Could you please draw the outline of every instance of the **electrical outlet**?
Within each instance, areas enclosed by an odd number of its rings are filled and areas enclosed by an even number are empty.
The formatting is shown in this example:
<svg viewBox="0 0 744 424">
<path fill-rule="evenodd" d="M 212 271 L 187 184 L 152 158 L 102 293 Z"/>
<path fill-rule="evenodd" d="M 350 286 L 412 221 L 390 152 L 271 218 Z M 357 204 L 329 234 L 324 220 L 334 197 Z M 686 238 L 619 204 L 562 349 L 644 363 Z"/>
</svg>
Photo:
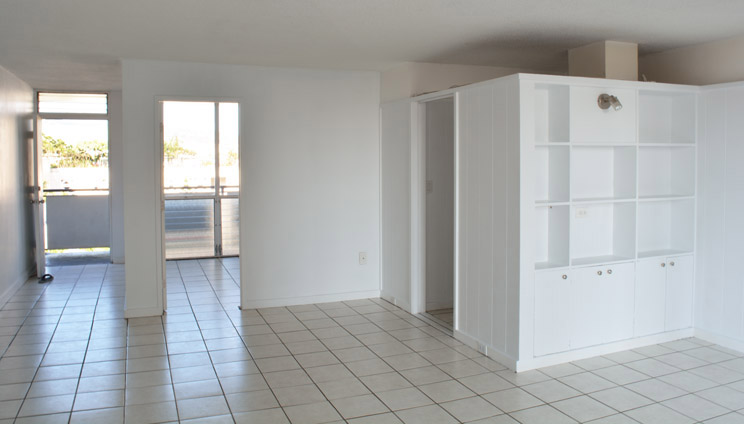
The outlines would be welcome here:
<svg viewBox="0 0 744 424">
<path fill-rule="evenodd" d="M 359 265 L 366 265 L 368 261 L 368 257 L 367 252 L 359 252 Z"/>
<path fill-rule="evenodd" d="M 433 193 L 433 181 L 431 180 L 427 180 L 426 183 L 426 193 Z"/>
<path fill-rule="evenodd" d="M 577 208 L 575 212 L 575 217 L 578 218 L 583 218 L 587 216 L 588 212 L 586 208 Z"/>
</svg>

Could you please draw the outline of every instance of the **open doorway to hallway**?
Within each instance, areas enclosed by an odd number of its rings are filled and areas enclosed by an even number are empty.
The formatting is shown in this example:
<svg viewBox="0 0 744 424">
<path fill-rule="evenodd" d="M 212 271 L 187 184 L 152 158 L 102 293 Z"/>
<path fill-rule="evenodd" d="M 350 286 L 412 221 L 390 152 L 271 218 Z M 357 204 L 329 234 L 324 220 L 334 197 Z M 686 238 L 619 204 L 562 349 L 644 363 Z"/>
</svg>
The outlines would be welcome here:
<svg viewBox="0 0 744 424">
<path fill-rule="evenodd" d="M 455 154 L 454 98 L 450 97 L 425 103 L 425 169 L 426 179 L 425 226 L 425 312 L 448 327 L 453 328 L 454 293 L 455 289 Z"/>
</svg>

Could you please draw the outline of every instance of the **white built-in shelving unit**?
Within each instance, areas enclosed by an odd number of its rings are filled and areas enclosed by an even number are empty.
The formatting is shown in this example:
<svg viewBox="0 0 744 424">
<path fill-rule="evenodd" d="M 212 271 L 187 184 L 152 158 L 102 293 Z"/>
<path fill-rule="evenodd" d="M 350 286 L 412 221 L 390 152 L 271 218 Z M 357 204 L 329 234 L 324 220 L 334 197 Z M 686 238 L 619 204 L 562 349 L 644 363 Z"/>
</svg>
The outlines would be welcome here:
<svg viewBox="0 0 744 424">
<path fill-rule="evenodd" d="M 418 203 L 424 186 L 418 170 L 421 150 L 418 131 L 422 103 L 451 95 L 456 100 L 456 255 L 455 337 L 517 370 L 527 370 L 691 336 L 696 239 L 696 191 L 698 87 L 586 78 L 519 74 L 383 105 L 383 147 L 401 152 L 394 160 L 383 161 L 383 170 L 391 169 L 402 179 L 411 177 L 411 216 L 399 212 L 407 191 L 387 203 L 389 217 L 398 217 L 401 227 L 415 236 L 421 218 Z M 411 261 L 393 278 L 386 278 L 384 296 L 403 296 L 401 304 L 420 298 L 422 280 L 417 265 L 421 259 L 418 238 L 411 240 Z M 602 94 L 614 95 L 622 104 L 621 110 L 599 108 L 598 97 Z M 398 158 L 410 152 L 410 164 Z M 394 113 L 397 120 L 385 118 Z"/>
<path fill-rule="evenodd" d="M 618 89 L 538 83 L 534 88 L 534 146 L 536 242 L 535 269 L 540 270 L 573 266 L 583 266 L 694 252 L 695 182 L 695 98 L 695 93 Z M 622 110 L 600 110 L 595 97 L 604 92 L 616 95 L 624 105 Z"/>
<path fill-rule="evenodd" d="M 650 89 L 639 88 L 642 84 L 616 83 L 582 85 L 571 79 L 554 79 L 550 82 L 536 81 L 532 87 L 533 116 L 522 116 L 522 123 L 533 124 L 534 141 L 522 137 L 521 142 L 534 145 L 532 169 L 535 175 L 534 226 L 525 226 L 534 229 L 534 311 L 524 319 L 533 320 L 531 353 L 519 356 L 526 369 L 577 358 L 591 351 L 606 351 L 612 345 L 629 347 L 646 336 L 660 339 L 691 326 L 693 268 L 695 245 L 696 182 L 696 94 L 692 88 L 655 85 Z M 624 106 L 620 110 L 598 108 L 597 97 L 603 93 L 616 96 Z M 521 93 L 523 102 L 530 95 L 528 88 Z"/>
</svg>

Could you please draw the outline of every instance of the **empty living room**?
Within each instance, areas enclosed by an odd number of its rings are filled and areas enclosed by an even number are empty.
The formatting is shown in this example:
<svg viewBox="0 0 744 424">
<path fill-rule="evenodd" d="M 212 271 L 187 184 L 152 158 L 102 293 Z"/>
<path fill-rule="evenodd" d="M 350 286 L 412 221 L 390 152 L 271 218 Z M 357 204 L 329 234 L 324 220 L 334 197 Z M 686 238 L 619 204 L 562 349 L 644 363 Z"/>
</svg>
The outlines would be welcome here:
<svg viewBox="0 0 744 424">
<path fill-rule="evenodd" d="M 22 423 L 495 424 L 744 424 L 744 279 L 737 266 L 744 259 L 744 75 L 744 1 L 479 0 L 156 0 L 0 0 L 0 424 Z"/>
</svg>

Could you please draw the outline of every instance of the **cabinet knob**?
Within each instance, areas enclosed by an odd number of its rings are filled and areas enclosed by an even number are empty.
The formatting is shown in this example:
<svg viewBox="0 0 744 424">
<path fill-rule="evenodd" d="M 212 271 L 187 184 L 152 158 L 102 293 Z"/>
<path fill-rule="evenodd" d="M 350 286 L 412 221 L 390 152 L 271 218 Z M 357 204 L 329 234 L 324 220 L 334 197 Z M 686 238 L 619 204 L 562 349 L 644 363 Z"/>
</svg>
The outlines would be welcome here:
<svg viewBox="0 0 744 424">
<path fill-rule="evenodd" d="M 607 274 L 612 274 L 612 269 L 608 269 L 607 272 Z"/>
<path fill-rule="evenodd" d="M 661 267 L 665 267 L 667 265 L 665 263 L 661 263 L 660 265 Z"/>
<path fill-rule="evenodd" d="M 672 261 L 668 264 L 671 266 L 675 266 L 675 262 L 673 261 Z"/>
<path fill-rule="evenodd" d="M 565 274 L 563 274 L 562 277 L 562 279 L 566 280 L 567 279 L 567 275 Z"/>
<path fill-rule="evenodd" d="M 602 275 L 602 271 L 600 269 L 598 272 L 597 270 L 597 275 L 601 276 Z"/>
</svg>

